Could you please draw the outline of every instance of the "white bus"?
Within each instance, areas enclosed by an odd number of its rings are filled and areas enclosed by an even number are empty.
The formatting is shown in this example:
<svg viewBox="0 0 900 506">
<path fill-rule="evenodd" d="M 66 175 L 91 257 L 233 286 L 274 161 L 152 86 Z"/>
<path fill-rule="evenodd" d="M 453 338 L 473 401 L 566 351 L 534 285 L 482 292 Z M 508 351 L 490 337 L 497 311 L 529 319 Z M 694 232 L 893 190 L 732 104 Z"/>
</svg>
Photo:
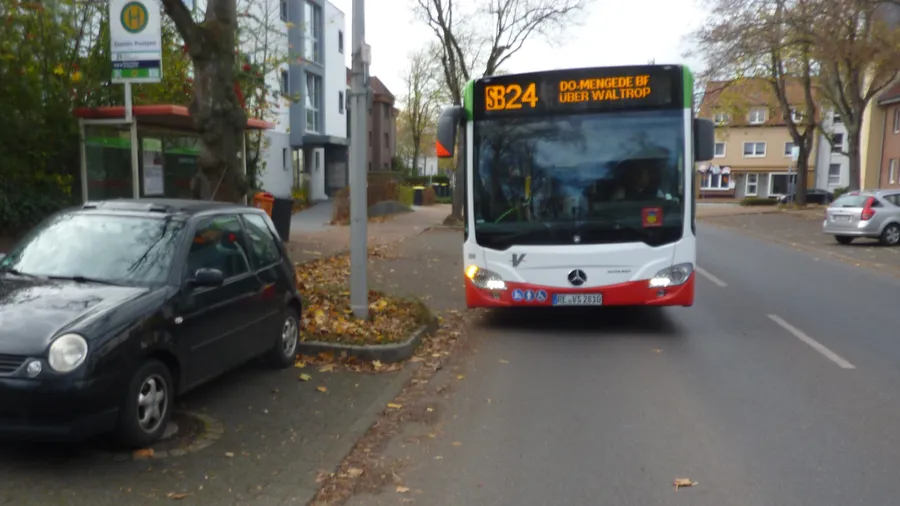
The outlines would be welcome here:
<svg viewBox="0 0 900 506">
<path fill-rule="evenodd" d="M 693 78 L 689 69 L 680 64 L 572 69 L 487 77 L 467 83 L 463 105 L 444 109 L 439 120 L 436 147 L 438 157 L 452 157 L 456 148 L 465 165 L 465 242 L 463 247 L 467 306 L 474 307 L 617 305 L 689 306 L 693 305 L 696 253 L 695 196 L 694 163 L 713 158 L 714 123 L 693 117 Z"/>
</svg>

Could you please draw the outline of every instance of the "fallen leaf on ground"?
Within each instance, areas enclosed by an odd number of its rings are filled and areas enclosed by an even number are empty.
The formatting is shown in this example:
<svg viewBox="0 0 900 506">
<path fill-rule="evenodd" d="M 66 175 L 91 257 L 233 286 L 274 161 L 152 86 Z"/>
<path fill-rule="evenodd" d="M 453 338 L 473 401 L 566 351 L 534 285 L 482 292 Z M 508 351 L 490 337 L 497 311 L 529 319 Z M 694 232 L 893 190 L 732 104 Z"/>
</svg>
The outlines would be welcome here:
<svg viewBox="0 0 900 506">
<path fill-rule="evenodd" d="M 375 369 L 382 367 L 382 365 L 381 361 L 377 360 L 373 360 L 372 364 Z"/>
<path fill-rule="evenodd" d="M 500 359 L 499 362 L 503 364 L 509 364 L 509 361 L 504 359 Z"/>
<path fill-rule="evenodd" d="M 319 368 L 319 372 L 333 372 L 335 366 L 332 362 L 332 364 L 326 364 Z"/>
<path fill-rule="evenodd" d="M 401 486 L 397 486 L 396 488 L 396 492 L 399 493 L 406 493 L 410 491 L 411 490 L 407 487 Z"/>
<path fill-rule="evenodd" d="M 299 377 L 300 380 L 305 382 L 311 380 L 311 376 L 308 374 L 303 373 L 305 374 L 300 374 Z"/>
<path fill-rule="evenodd" d="M 662 351 L 662 349 L 656 348 L 655 347 L 652 351 L 656 353 L 661 353 Z"/>
<path fill-rule="evenodd" d="M 327 388 L 324 386 L 320 386 L 316 387 L 316 391 L 317 390 L 324 393 L 327 392 Z"/>
<path fill-rule="evenodd" d="M 153 457 L 155 451 L 151 448 L 144 448 L 146 449 L 141 449 L 134 451 L 134 454 L 133 454 L 135 458 L 148 458 Z"/>
<path fill-rule="evenodd" d="M 683 487 L 692 487 L 698 485 L 698 483 L 693 481 L 689 478 L 676 478 L 673 482 L 673 484 L 677 490 Z"/>
<path fill-rule="evenodd" d="M 304 368 L 306 367 L 306 363 L 304 362 L 296 362 L 294 366 L 296 368 Z"/>
<path fill-rule="evenodd" d="M 347 469 L 347 475 L 353 478 L 359 477 L 363 474 L 363 470 L 364 469 L 351 467 Z"/>
<path fill-rule="evenodd" d="M 402 408 L 402 406 L 401 404 L 393 403 L 389 403 L 388 402 L 387 407 L 393 409 L 398 409 Z"/>
<path fill-rule="evenodd" d="M 167 496 L 169 499 L 176 500 L 180 500 L 188 497 L 194 495 L 190 493 L 168 493 Z"/>
<path fill-rule="evenodd" d="M 225 454 L 224 455 L 229 458 L 233 458 L 234 457 L 234 453 L 232 452 L 225 452 Z"/>
<path fill-rule="evenodd" d="M 459 380 L 461 380 L 465 378 L 465 376 L 463 375 L 458 375 L 457 378 Z"/>
<path fill-rule="evenodd" d="M 457 441 L 452 443 L 451 442 L 452 446 L 458 447 L 462 446 L 462 443 Z"/>
</svg>

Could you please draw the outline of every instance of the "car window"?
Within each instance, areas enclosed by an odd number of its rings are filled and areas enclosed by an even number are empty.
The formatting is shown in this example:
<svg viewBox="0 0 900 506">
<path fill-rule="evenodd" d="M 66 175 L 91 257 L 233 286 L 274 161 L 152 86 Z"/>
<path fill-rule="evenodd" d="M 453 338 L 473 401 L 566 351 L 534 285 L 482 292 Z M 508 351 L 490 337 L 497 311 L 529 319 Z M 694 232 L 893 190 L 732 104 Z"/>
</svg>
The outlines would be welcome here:
<svg viewBox="0 0 900 506">
<path fill-rule="evenodd" d="M 221 270 L 226 279 L 249 272 L 249 262 L 242 238 L 243 232 L 238 219 L 236 215 L 224 215 L 203 220 L 197 226 L 187 260 L 186 276 L 192 276 L 199 268 L 208 268 Z"/>
<path fill-rule="evenodd" d="M 832 203 L 832 207 L 839 207 L 860 208 L 864 207 L 866 201 L 872 195 L 862 194 L 845 194 L 842 195 Z"/>
<path fill-rule="evenodd" d="M 256 266 L 261 267 L 273 264 L 281 260 L 281 254 L 275 239 L 265 220 L 262 216 L 253 214 L 245 214 L 243 217 L 246 224 L 247 236 L 251 251 L 252 257 Z"/>
<path fill-rule="evenodd" d="M 43 276 L 64 277 L 80 276 L 122 284 L 154 284 L 167 281 L 185 225 L 183 220 L 166 217 L 148 217 L 74 212 L 60 214 L 50 218 L 36 228 L 13 249 L 0 263 L 0 268 L 14 269 L 23 273 Z"/>
<path fill-rule="evenodd" d="M 891 194 L 883 196 L 884 200 L 885 200 L 890 203 L 897 206 L 900 206 L 900 194 Z"/>
</svg>

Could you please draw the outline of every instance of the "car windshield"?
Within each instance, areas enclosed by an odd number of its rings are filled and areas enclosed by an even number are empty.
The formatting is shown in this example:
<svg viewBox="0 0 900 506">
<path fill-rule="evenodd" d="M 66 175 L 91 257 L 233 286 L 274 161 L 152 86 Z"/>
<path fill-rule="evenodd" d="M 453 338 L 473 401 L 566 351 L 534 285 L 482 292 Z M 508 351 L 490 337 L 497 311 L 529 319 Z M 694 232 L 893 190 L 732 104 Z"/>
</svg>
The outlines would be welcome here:
<svg viewBox="0 0 900 506">
<path fill-rule="evenodd" d="M 13 271 L 26 275 L 66 278 L 79 278 L 119 284 L 157 284 L 165 281 L 170 270 L 184 221 L 175 219 L 76 213 L 65 213 L 54 216 L 34 230 L 5 257 L 0 262 L 0 270 Z"/>
<path fill-rule="evenodd" d="M 641 241 L 654 245 L 677 241 L 682 235 L 684 191 L 684 113 L 681 109 L 488 120 L 476 122 L 474 131 L 475 167 L 473 181 L 476 242 L 484 246 L 502 250 L 514 244 L 537 244 L 608 243 Z"/>
</svg>

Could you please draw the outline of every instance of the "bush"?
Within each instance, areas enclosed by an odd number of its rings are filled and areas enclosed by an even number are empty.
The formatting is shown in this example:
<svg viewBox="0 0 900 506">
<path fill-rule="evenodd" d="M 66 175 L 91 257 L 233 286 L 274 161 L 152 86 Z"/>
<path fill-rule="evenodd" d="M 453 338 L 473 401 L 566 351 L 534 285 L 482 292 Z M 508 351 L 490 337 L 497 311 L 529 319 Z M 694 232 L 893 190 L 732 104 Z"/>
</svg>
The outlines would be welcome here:
<svg viewBox="0 0 900 506">
<path fill-rule="evenodd" d="M 436 175 L 434 176 L 413 176 L 405 178 L 404 184 L 411 186 L 428 186 L 431 184 L 449 184 L 450 181 L 448 176 L 444 175 Z"/>
<path fill-rule="evenodd" d="M 836 199 L 838 198 L 845 193 L 849 192 L 849 187 L 839 187 L 841 188 L 836 188 L 833 192 L 834 198 Z"/>
<path fill-rule="evenodd" d="M 411 187 L 407 186 L 398 186 L 398 201 L 405 206 L 410 207 L 413 205 L 414 191 Z"/>
<path fill-rule="evenodd" d="M 452 204 L 452 197 L 438 197 L 437 199 L 437 203 L 442 204 Z"/>
<path fill-rule="evenodd" d="M 426 186 L 422 191 L 422 206 L 430 206 L 436 204 L 436 195 L 432 186 Z"/>
<path fill-rule="evenodd" d="M 350 188 L 346 187 L 337 192 L 334 197 L 334 204 L 332 220 L 332 224 L 343 223 L 350 219 L 350 205 L 349 196 Z"/>
<path fill-rule="evenodd" d="M 778 204 L 776 199 L 761 198 L 749 197 L 743 199 L 740 203 L 740 205 L 745 206 L 774 206 Z"/>
</svg>

